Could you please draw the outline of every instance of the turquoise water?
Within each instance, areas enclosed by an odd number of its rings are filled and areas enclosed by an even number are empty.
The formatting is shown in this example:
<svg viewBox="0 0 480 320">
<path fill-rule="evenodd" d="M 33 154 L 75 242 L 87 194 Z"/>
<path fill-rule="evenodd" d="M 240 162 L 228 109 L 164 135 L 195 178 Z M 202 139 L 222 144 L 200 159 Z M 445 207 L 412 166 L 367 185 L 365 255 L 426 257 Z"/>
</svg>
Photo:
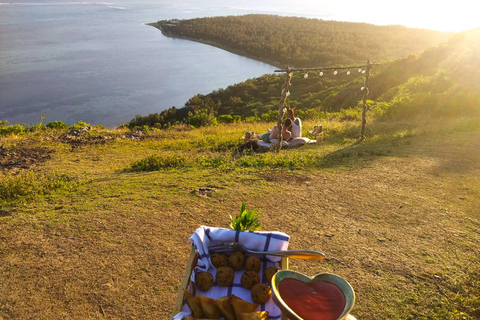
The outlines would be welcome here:
<svg viewBox="0 0 480 320">
<path fill-rule="evenodd" d="M 24 1 L 11 4 L 0 4 L 0 120 L 35 124 L 43 114 L 47 115 L 45 122 L 60 120 L 70 124 L 80 120 L 90 123 L 112 126 L 127 122 L 138 114 L 145 115 L 163 110 L 173 106 L 182 107 L 189 98 L 198 93 L 205 93 L 267 73 L 272 73 L 275 67 L 202 44 L 189 41 L 164 37 L 158 30 L 142 23 L 164 19 L 249 13 L 251 9 L 241 9 L 216 5 L 203 1 L 184 1 L 179 4 L 159 0 L 150 2 L 113 0 L 109 3 L 87 2 L 29 2 Z"/>
</svg>

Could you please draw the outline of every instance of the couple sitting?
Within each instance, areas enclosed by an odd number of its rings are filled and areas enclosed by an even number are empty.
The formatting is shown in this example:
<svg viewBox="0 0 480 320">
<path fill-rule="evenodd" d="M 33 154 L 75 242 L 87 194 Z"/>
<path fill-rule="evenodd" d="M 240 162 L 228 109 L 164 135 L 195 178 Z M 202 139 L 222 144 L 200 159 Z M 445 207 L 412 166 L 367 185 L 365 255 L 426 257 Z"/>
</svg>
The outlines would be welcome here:
<svg viewBox="0 0 480 320">
<path fill-rule="evenodd" d="M 286 110 L 286 115 L 287 119 L 286 119 L 282 129 L 282 140 L 287 142 L 294 138 L 301 137 L 301 119 L 296 117 L 296 108 Z M 268 132 L 257 136 L 257 138 L 265 142 L 270 143 L 275 139 L 276 141 L 279 137 L 278 126 L 274 126 L 272 130 L 268 129 Z"/>
</svg>

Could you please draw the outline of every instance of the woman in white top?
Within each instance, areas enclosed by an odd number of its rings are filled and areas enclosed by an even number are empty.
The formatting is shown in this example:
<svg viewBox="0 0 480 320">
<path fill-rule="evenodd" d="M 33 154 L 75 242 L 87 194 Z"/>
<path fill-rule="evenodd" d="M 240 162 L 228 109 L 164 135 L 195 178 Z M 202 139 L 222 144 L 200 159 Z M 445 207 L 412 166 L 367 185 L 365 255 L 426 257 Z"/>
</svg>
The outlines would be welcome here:
<svg viewBox="0 0 480 320">
<path fill-rule="evenodd" d="M 286 117 L 291 120 L 291 126 L 292 124 L 291 131 L 291 139 L 297 138 L 302 136 L 302 124 L 300 118 L 296 118 L 296 108 L 292 108 L 294 109 L 288 109 L 286 113 Z"/>
</svg>

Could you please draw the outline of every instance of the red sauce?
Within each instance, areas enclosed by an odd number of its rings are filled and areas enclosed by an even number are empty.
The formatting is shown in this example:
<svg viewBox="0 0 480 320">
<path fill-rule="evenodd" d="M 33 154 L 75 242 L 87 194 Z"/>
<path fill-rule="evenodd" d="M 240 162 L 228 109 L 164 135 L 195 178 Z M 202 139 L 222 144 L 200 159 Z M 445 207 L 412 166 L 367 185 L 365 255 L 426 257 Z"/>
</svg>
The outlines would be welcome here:
<svg viewBox="0 0 480 320">
<path fill-rule="evenodd" d="M 306 283 L 296 279 L 287 278 L 280 281 L 278 289 L 281 297 L 286 304 L 299 316 L 305 320 L 336 320 L 342 313 L 345 307 L 346 301 L 344 294 L 335 284 L 325 281 L 319 281 L 312 283 Z"/>
</svg>

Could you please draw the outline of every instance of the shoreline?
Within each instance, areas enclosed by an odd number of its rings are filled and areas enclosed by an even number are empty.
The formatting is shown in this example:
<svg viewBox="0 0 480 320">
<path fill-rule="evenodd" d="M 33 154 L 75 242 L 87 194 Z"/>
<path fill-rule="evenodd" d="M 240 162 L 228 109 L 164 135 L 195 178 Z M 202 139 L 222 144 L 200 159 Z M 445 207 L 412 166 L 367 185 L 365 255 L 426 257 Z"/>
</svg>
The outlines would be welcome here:
<svg viewBox="0 0 480 320">
<path fill-rule="evenodd" d="M 286 67 L 278 62 L 267 59 L 263 59 L 252 55 L 240 50 L 232 48 L 222 44 L 213 41 L 196 38 L 189 37 L 185 36 L 180 36 L 176 34 L 164 31 L 161 27 L 156 21 L 151 23 L 143 23 L 146 25 L 151 26 L 161 31 L 162 35 L 166 36 L 166 37 L 192 41 L 212 46 L 229 52 L 234 54 L 248 58 L 254 60 L 268 64 L 272 66 L 280 69 L 284 69 Z"/>
</svg>

